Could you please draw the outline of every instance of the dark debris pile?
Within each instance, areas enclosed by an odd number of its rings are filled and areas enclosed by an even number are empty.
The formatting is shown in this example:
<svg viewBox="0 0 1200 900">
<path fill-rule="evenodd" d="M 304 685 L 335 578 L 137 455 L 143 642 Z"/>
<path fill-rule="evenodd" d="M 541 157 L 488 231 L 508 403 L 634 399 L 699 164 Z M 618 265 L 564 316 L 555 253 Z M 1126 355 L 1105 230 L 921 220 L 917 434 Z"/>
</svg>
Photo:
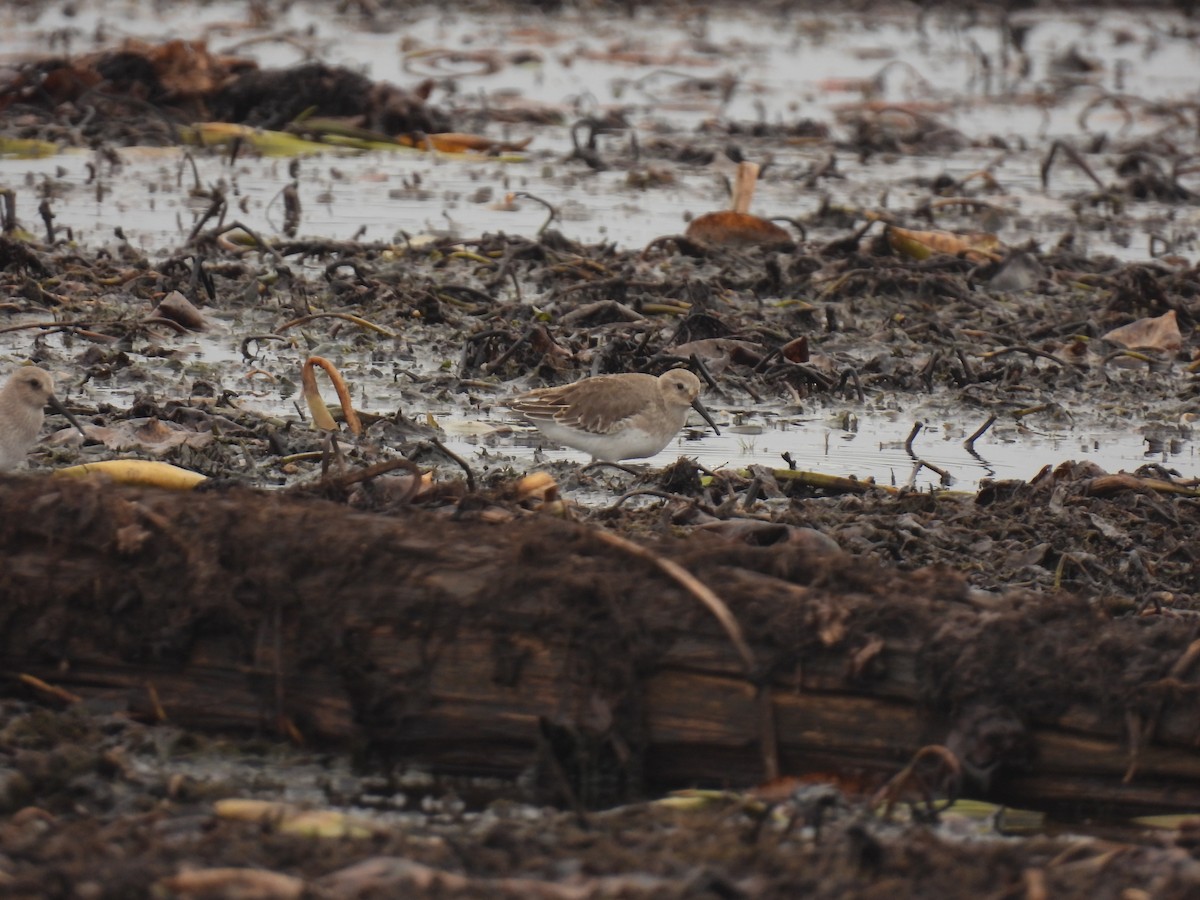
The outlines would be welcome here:
<svg viewBox="0 0 1200 900">
<path fill-rule="evenodd" d="M 1200 880 L 1200 866 L 1184 839 L 1129 847 L 1073 836 L 981 840 L 986 824 L 953 815 L 938 833 L 921 822 L 893 823 L 864 813 L 827 785 L 798 786 L 786 793 L 713 794 L 677 804 L 642 803 L 582 816 L 495 799 L 483 810 L 465 802 L 470 784 L 404 784 L 404 778 L 354 775 L 330 759 L 255 743 L 218 743 L 160 726 L 138 726 L 121 717 L 78 713 L 55 715 L 7 700 L 0 732 L 0 796 L 5 804 L 42 798 L 0 822 L 5 897 L 266 897 L 375 898 L 403 894 L 490 898 L 566 898 L 600 896 L 635 898 L 875 898 L 885 895 L 961 897 L 1025 891 L 1032 883 L 1054 895 L 1118 899 L 1131 884 L 1160 897 L 1185 897 Z M 308 803 L 279 804 L 259 822 L 233 813 L 237 803 L 276 796 L 302 771 Z M 409 808 L 389 820 L 367 818 L 360 811 L 407 795 Z M 242 755 L 247 773 L 230 766 L 203 774 L 196 761 Z M 307 809 L 319 815 L 302 826 L 291 809 Z"/>
</svg>

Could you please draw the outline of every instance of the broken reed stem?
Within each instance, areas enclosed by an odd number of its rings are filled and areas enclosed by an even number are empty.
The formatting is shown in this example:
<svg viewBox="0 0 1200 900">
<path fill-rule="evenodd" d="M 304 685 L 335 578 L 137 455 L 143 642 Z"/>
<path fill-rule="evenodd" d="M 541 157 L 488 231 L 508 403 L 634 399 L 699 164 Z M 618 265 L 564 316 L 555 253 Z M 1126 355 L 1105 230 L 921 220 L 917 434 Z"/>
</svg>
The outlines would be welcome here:
<svg viewBox="0 0 1200 900">
<path fill-rule="evenodd" d="M 18 674 L 18 680 L 22 683 L 39 692 L 47 695 L 67 705 L 81 703 L 83 698 L 60 687 L 54 686 L 35 676 L 24 673 Z"/>
<path fill-rule="evenodd" d="M 913 442 L 923 427 L 923 423 L 918 420 L 913 426 L 904 444 L 904 447 L 909 456 L 916 459 L 913 449 Z"/>
<path fill-rule="evenodd" d="M 760 168 L 756 163 L 745 161 L 738 164 L 732 191 L 732 211 L 743 215 L 748 214 L 752 201 Z"/>
<path fill-rule="evenodd" d="M 597 530 L 593 532 L 599 540 L 636 557 L 652 563 L 708 609 L 723 627 L 741 658 L 748 676 L 754 672 L 756 664 L 751 650 L 745 639 L 739 624 L 725 603 L 711 590 L 676 562 L 658 555 L 646 548 L 610 532 Z"/>
<path fill-rule="evenodd" d="M 975 442 L 994 425 L 998 418 L 995 414 L 991 414 L 982 426 L 981 426 L 963 443 L 963 447 L 970 452 L 973 452 Z"/>
<path fill-rule="evenodd" d="M 948 471 L 922 458 L 916 460 L 916 466 L 914 470 L 914 476 L 923 468 L 927 469 L 938 475 L 941 480 L 945 483 L 952 481 L 952 477 Z"/>
<path fill-rule="evenodd" d="M 147 694 L 156 722 L 163 723 L 168 721 L 168 717 L 159 695 L 157 689 L 153 683 L 147 683 L 146 688 Z"/>
<path fill-rule="evenodd" d="M 336 426 L 320 395 L 316 381 L 315 368 L 320 367 L 326 372 L 334 386 L 342 407 L 342 413 L 349 428 L 355 436 L 361 435 L 363 430 L 361 422 L 353 407 L 349 391 L 337 368 L 327 359 L 314 356 L 307 359 L 302 367 L 302 389 L 316 426 L 323 431 L 336 431 Z"/>
<path fill-rule="evenodd" d="M 778 741 L 772 687 L 768 682 L 757 686 L 757 701 L 759 717 L 760 749 L 762 755 L 765 781 L 770 783 L 780 777 L 780 767 Z"/>
</svg>

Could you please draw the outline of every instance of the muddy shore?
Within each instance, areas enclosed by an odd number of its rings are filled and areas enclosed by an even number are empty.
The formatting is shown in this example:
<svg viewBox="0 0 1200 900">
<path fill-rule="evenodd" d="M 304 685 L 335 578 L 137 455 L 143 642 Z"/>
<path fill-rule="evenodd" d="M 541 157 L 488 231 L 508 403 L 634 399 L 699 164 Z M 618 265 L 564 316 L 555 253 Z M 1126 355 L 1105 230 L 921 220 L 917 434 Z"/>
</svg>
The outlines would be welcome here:
<svg viewBox="0 0 1200 900">
<path fill-rule="evenodd" d="M 1194 55 L 1195 22 L 1173 7 L 1109 16 L 1071 9 L 886 10 L 822 19 L 805 10 L 759 9 L 764 30 L 794 29 L 793 46 L 816 55 L 842 35 L 878 79 L 820 85 L 830 114 L 747 67 L 754 45 L 722 37 L 722 12 L 597 6 L 420 12 L 386 3 L 345 3 L 335 34 L 391 37 L 410 74 L 384 78 L 337 62 L 325 34 L 292 27 L 325 5 L 231 4 L 236 21 L 174 43 L 63 26 L 60 49 L 8 59 L 0 98 L 4 231 L 0 239 L 0 346 L 6 370 L 27 359 L 53 372 L 86 437 L 53 415 L 26 468 L 0 481 L 0 897 L 142 897 L 1188 897 L 1200 892 L 1196 661 L 1200 653 L 1200 495 L 1193 429 L 1200 407 L 1194 100 L 1176 95 L 1161 62 Z M 743 439 L 890 416 L 912 426 L 898 478 L 815 471 L 797 451 L 711 466 L 698 420 L 648 466 L 585 468 L 503 414 L 505 396 L 611 372 L 661 372 L 677 365 L 696 371 L 722 427 Z M 1035 432 L 1070 434 L 1024 478 L 973 478 L 965 489 L 938 465 L 941 440 L 976 459 L 997 434 L 1017 443 Z M 601 104 L 500 99 L 532 67 L 568 69 L 572 59 L 619 73 Z M 584 239 L 570 209 L 597 199 L 687 216 L 638 243 Z M 161 461 L 207 477 L 195 492 L 52 477 L 52 470 L 118 457 Z M 451 229 L 347 224 L 318 227 L 350 182 Z M 300 369 L 314 355 L 342 369 L 364 433 L 351 435 L 346 404 L 333 405 L 337 437 L 315 427 Z M 689 39 L 667 49 L 562 36 L 671 19 Z M 1146 441 L 1145 465 L 1107 470 L 1089 455 L 1091 428 Z M 740 162 L 757 166 L 757 201 L 741 221 L 722 184 Z M 972 61 L 978 79 L 949 88 L 911 75 L 942 57 Z M 1054 128 L 980 127 L 979 109 L 1043 114 Z M 934 46 L 928 58 L 880 57 L 883 31 Z M 471 228 L 508 204 L 538 213 L 526 227 Z M 312 51 L 294 66 L 259 62 L 255 41 Z M 59 35 L 58 20 L 16 9 L 14 34 Z M 755 122 L 736 105 L 756 92 L 768 113 Z M 648 101 L 647 71 L 674 84 Z M 436 22 L 448 46 L 423 43 Z"/>
</svg>

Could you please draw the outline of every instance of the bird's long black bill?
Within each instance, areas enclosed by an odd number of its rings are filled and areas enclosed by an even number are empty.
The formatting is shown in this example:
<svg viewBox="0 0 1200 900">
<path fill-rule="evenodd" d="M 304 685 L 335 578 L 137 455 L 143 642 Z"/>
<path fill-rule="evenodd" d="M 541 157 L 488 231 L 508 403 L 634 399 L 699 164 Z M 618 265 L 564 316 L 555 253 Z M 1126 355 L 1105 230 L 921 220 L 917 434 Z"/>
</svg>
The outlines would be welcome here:
<svg viewBox="0 0 1200 900">
<path fill-rule="evenodd" d="M 718 427 L 698 398 L 691 403 L 691 407 L 698 412 L 718 436 L 721 434 Z"/>
<path fill-rule="evenodd" d="M 82 426 L 72 413 L 66 408 L 56 396 L 52 394 L 48 400 L 49 405 L 57 412 L 65 416 L 72 425 L 86 438 L 87 436 Z"/>
</svg>

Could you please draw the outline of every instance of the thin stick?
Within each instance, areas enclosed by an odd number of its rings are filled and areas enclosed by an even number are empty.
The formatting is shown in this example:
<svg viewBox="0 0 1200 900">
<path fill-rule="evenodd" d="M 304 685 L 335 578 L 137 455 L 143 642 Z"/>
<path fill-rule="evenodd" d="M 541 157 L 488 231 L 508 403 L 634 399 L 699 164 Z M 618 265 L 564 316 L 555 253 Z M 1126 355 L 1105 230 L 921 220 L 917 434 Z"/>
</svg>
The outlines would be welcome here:
<svg viewBox="0 0 1200 900">
<path fill-rule="evenodd" d="M 649 496 L 669 501 L 680 500 L 689 501 L 690 498 L 663 490 L 654 488 L 638 488 L 626 492 L 616 499 L 613 504 L 605 508 L 605 512 L 612 512 L 618 510 L 628 500 L 640 496 Z"/>
<path fill-rule="evenodd" d="M 52 685 L 36 677 L 22 672 L 18 677 L 18 680 L 30 687 L 68 705 L 82 702 L 82 698 L 60 687 Z"/>
<path fill-rule="evenodd" d="M 70 329 L 84 327 L 88 326 L 88 322 L 84 320 L 73 322 L 60 322 L 52 321 L 28 323 L 0 328 L 0 334 L 32 329 L 38 328 L 43 329 Z"/>
<path fill-rule="evenodd" d="M 530 193 L 521 191 L 513 194 L 513 198 L 522 198 L 531 200 L 545 207 L 548 211 L 548 216 L 541 226 L 537 229 L 536 234 L 539 240 L 543 237 L 544 233 L 553 221 L 559 217 L 559 211 L 555 206 L 542 198 Z"/>
<path fill-rule="evenodd" d="M 937 474 L 941 479 L 943 484 L 948 484 L 953 481 L 952 477 L 948 471 L 929 462 L 923 459 L 918 459 L 916 469 L 914 475 L 923 467 Z"/>
<path fill-rule="evenodd" d="M 620 536 L 607 531 L 595 530 L 594 534 L 599 540 L 636 557 L 652 563 L 708 609 L 723 627 L 738 653 L 748 676 L 755 671 L 756 663 L 750 647 L 746 642 L 739 624 L 725 603 L 711 590 L 680 565 Z"/>
<path fill-rule="evenodd" d="M 913 444 L 915 439 L 923 427 L 923 423 L 918 420 L 913 426 L 904 444 L 905 451 L 915 460 L 917 458 L 913 450 Z"/>
<path fill-rule="evenodd" d="M 601 460 L 593 460 L 580 468 L 579 473 L 582 474 L 590 470 L 598 468 L 610 468 L 619 470 L 635 477 L 642 474 L 640 470 L 632 466 L 625 465 L 620 463 Z"/>
<path fill-rule="evenodd" d="M 770 783 L 780 776 L 780 766 L 777 733 L 772 688 L 768 682 L 758 686 L 757 696 L 760 730 L 760 748 L 763 760 L 765 780 Z"/>
<path fill-rule="evenodd" d="M 948 776 L 947 782 L 952 789 L 941 809 L 950 806 L 956 798 L 962 775 L 962 766 L 954 752 L 941 745 L 926 745 L 916 752 L 910 762 L 873 795 L 869 803 L 869 808 L 884 807 L 880 814 L 883 819 L 887 820 L 906 789 L 912 787 L 921 793 L 929 813 L 941 812 L 934 806 L 933 786 L 928 785 L 916 770 L 919 764 L 929 757 L 941 762 Z"/>
<path fill-rule="evenodd" d="M 476 481 L 472 470 L 468 464 L 463 458 L 446 447 L 441 441 L 436 438 L 431 438 L 429 443 L 433 446 L 446 457 L 460 466 L 464 471 L 466 475 L 468 491 L 474 493 L 476 489 Z"/>
<path fill-rule="evenodd" d="M 278 327 L 275 331 L 276 336 L 290 328 L 322 318 L 335 318 L 347 321 L 362 327 L 376 332 L 390 338 L 396 337 L 394 333 L 386 328 L 353 314 L 336 312 L 325 312 L 306 315 L 288 322 Z"/>
<path fill-rule="evenodd" d="M 978 428 L 963 444 L 963 447 L 970 452 L 974 452 L 974 445 L 976 441 L 994 425 L 998 418 L 995 414 L 991 414 L 983 425 Z"/>
<path fill-rule="evenodd" d="M 1052 362 L 1065 369 L 1070 369 L 1070 364 L 1054 354 L 1024 345 L 1020 345 L 997 349 L 983 354 L 982 359 L 991 359 L 1011 353 L 1023 353 L 1032 357 L 1042 358 Z"/>
</svg>

